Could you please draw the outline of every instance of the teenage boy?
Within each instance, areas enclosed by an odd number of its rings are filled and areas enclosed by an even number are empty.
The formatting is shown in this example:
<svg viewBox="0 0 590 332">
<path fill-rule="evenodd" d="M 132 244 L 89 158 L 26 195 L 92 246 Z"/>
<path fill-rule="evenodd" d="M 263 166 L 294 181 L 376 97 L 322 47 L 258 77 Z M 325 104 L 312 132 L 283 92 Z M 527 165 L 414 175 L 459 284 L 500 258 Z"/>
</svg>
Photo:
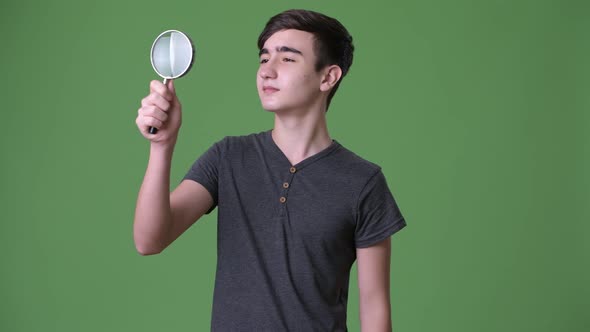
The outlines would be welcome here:
<svg viewBox="0 0 590 332">
<path fill-rule="evenodd" d="M 144 137 L 150 140 L 150 156 L 144 180 L 139 193 L 134 222 L 134 237 L 137 250 L 144 255 L 157 254 L 163 250 L 203 215 L 218 207 L 217 250 L 218 258 L 213 301 L 211 330 L 216 331 L 346 331 L 347 301 L 350 269 L 357 260 L 361 326 L 363 331 L 391 331 L 389 286 L 390 274 L 390 236 L 405 226 L 405 221 L 389 189 L 380 167 L 359 157 L 331 138 L 328 132 L 325 115 L 335 92 L 352 64 L 353 52 L 352 37 L 337 20 L 312 11 L 290 10 L 271 17 L 258 39 L 260 62 L 257 74 L 257 88 L 263 109 L 274 113 L 274 129 L 245 136 L 224 137 L 197 159 L 177 188 L 169 192 L 171 160 L 181 121 L 181 107 L 171 80 L 166 86 L 156 80 L 151 82 L 149 95 L 143 99 L 136 122 Z M 154 135 L 147 133 L 150 126 L 160 129 Z"/>
</svg>

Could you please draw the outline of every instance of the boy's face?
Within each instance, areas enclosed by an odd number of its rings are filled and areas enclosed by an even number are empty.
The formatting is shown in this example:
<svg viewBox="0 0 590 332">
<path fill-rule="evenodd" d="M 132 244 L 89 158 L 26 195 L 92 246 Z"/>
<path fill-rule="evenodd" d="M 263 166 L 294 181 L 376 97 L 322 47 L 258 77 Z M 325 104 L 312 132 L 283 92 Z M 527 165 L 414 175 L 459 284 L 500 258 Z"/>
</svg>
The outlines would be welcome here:
<svg viewBox="0 0 590 332">
<path fill-rule="evenodd" d="M 289 29 L 274 33 L 265 43 L 260 53 L 260 63 L 257 75 L 257 87 L 259 96 L 264 109 L 272 112 L 287 110 L 304 110 L 314 104 L 318 103 L 322 96 L 320 89 L 323 74 L 315 71 L 316 58 L 314 47 L 315 38 L 312 33 Z"/>
</svg>

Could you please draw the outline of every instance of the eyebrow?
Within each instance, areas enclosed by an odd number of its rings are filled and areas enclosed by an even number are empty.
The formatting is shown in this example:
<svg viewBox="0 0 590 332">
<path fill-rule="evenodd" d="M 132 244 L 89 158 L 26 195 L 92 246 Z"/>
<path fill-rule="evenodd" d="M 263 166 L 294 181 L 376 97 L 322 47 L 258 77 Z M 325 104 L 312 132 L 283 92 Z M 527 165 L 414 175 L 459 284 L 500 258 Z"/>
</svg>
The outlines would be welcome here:
<svg viewBox="0 0 590 332">
<path fill-rule="evenodd" d="M 294 48 L 286 46 L 279 46 L 275 48 L 277 52 L 287 52 L 303 55 L 302 52 Z M 261 56 L 263 54 L 269 54 L 269 52 L 267 48 L 264 48 L 259 51 L 259 56 Z"/>
</svg>

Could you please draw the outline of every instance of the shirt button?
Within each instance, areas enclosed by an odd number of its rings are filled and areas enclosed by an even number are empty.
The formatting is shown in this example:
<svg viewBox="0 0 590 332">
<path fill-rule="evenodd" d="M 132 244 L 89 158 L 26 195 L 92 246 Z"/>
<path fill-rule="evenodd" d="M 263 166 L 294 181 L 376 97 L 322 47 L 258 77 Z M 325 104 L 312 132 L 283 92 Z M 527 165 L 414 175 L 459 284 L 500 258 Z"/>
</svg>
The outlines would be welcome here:
<svg viewBox="0 0 590 332">
<path fill-rule="evenodd" d="M 280 197 L 279 201 L 282 203 L 285 203 L 286 202 L 286 198 L 284 197 Z"/>
<path fill-rule="evenodd" d="M 290 170 L 291 173 L 295 173 L 296 172 L 296 168 L 295 167 L 291 167 Z"/>
<path fill-rule="evenodd" d="M 284 184 L 283 182 L 283 188 L 285 188 L 285 189 L 289 187 L 289 183 L 285 182 Z"/>
</svg>

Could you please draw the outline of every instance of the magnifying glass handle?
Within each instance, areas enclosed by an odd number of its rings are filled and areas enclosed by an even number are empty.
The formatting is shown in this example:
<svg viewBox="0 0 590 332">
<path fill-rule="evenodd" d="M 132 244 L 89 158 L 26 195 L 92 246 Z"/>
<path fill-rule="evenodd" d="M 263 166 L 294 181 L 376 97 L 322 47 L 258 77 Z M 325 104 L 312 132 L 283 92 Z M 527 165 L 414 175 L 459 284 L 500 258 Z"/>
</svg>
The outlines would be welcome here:
<svg viewBox="0 0 590 332">
<path fill-rule="evenodd" d="M 148 130 L 149 134 L 156 134 L 158 130 L 157 128 L 153 127 L 150 126 Z M 166 85 L 167 81 L 166 77 L 165 79 L 164 77 L 163 84 Z"/>
</svg>

